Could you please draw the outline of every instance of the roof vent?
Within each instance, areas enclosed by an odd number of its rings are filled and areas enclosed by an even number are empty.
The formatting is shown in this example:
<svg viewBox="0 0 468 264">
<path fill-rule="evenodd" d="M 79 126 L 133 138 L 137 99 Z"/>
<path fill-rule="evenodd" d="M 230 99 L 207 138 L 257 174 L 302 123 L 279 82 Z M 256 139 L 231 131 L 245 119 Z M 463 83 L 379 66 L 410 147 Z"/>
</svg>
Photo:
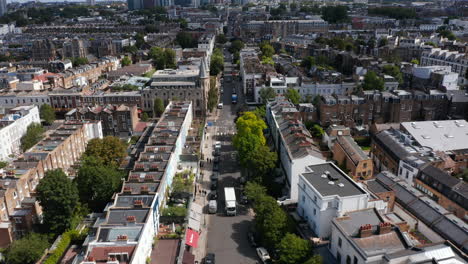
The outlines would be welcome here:
<svg viewBox="0 0 468 264">
<path fill-rule="evenodd" d="M 336 184 L 340 187 L 344 187 L 344 185 L 345 184 L 341 183 Z"/>
<path fill-rule="evenodd" d="M 328 184 L 330 185 L 334 185 L 335 184 L 334 181 L 329 181 Z"/>
<path fill-rule="evenodd" d="M 330 175 L 330 173 L 328 170 L 326 171 L 323 172 L 327 175 Z"/>
<path fill-rule="evenodd" d="M 322 174 L 321 177 L 322 178 L 327 178 L 327 175 L 326 174 Z"/>
</svg>

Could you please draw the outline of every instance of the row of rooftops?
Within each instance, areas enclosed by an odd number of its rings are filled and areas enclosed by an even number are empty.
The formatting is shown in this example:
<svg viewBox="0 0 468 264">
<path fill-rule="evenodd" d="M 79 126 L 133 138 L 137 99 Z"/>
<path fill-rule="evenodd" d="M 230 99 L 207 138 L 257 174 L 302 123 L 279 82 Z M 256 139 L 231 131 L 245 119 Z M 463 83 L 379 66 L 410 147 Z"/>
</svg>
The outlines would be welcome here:
<svg viewBox="0 0 468 264">
<path fill-rule="evenodd" d="M 175 144 L 179 135 L 181 127 L 190 108 L 190 102 L 171 102 L 164 112 L 152 133 L 151 138 L 145 146 L 144 151 L 140 153 L 138 159 L 135 163 L 133 168 L 129 173 L 128 179 L 124 183 L 121 192 L 115 195 L 114 201 L 108 205 L 104 211 L 104 215 L 96 220 L 94 226 L 96 233 L 91 233 L 85 242 L 85 246 L 91 243 L 108 243 L 94 245 L 88 249 L 86 260 L 98 263 L 106 263 L 108 255 L 108 253 L 123 252 L 128 253 L 128 259 L 119 263 L 130 263 L 132 256 L 142 234 L 141 232 L 146 224 L 150 210 L 163 179 L 167 165 L 175 148 Z"/>
<path fill-rule="evenodd" d="M 468 224 L 445 209 L 430 198 L 419 191 L 403 180 L 394 175 L 388 171 L 384 171 L 376 176 L 376 179 L 370 180 L 368 182 L 374 182 L 372 185 L 368 184 L 369 189 L 373 192 L 376 193 L 388 190 L 393 190 L 395 193 L 396 201 L 407 210 L 416 217 L 439 234 L 445 239 L 449 240 L 461 249 L 466 252 L 468 251 Z"/>
<path fill-rule="evenodd" d="M 298 111 L 293 103 L 282 97 L 276 97 L 275 101 L 269 103 L 272 114 L 276 121 L 280 133 L 284 143 L 285 143 L 289 155 L 292 159 L 301 158 L 305 156 L 310 155 L 323 159 L 323 156 L 314 142 L 310 133 L 298 116 Z"/>
</svg>

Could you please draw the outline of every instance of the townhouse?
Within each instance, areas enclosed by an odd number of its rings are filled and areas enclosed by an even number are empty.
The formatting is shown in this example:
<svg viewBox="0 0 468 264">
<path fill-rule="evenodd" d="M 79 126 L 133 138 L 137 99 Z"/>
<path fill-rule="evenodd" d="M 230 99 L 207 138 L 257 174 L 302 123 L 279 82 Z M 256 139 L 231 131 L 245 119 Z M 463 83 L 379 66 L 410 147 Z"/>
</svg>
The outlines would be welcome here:
<svg viewBox="0 0 468 264">
<path fill-rule="evenodd" d="M 143 137 L 139 140 L 145 146 L 135 155 L 136 159 L 127 179 L 123 183 L 122 190 L 115 195 L 113 199 L 104 210 L 102 217 L 98 218 L 86 241 L 84 255 L 78 255 L 74 261 L 83 264 L 107 263 L 111 260 L 121 263 L 136 264 L 145 263 L 151 253 L 154 236 L 158 233 L 160 211 L 165 205 L 166 194 L 172 183 L 177 167 L 193 117 L 192 102 L 177 102 L 171 101 L 153 130 L 149 132 L 148 137 Z"/>
</svg>

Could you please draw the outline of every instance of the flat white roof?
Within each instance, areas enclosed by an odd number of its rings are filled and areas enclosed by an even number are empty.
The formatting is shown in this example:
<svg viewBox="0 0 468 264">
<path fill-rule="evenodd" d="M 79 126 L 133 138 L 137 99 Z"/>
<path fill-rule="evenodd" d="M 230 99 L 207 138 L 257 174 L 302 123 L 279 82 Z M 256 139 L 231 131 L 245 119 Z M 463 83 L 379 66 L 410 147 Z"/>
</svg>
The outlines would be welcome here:
<svg viewBox="0 0 468 264">
<path fill-rule="evenodd" d="M 401 124 L 410 135 L 422 146 L 429 147 L 436 151 L 447 151 L 464 149 L 468 149 L 468 122 L 464 120 L 446 120 L 442 121 L 432 121 L 410 122 L 403 122 Z"/>
</svg>

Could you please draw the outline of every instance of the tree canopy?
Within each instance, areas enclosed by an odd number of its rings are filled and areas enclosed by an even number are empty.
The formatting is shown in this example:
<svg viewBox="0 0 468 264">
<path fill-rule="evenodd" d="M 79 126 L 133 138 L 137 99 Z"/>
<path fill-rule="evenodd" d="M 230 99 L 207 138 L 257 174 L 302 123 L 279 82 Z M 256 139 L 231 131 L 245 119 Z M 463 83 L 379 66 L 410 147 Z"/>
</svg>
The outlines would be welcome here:
<svg viewBox="0 0 468 264">
<path fill-rule="evenodd" d="M 229 52 L 234 53 L 239 52 L 244 48 L 245 44 L 241 40 L 237 39 L 233 41 L 232 41 L 230 46 L 229 48 Z"/>
<path fill-rule="evenodd" d="M 127 56 L 126 56 L 122 59 L 121 63 L 123 67 L 131 65 L 132 63 L 131 59 Z"/>
<path fill-rule="evenodd" d="M 153 46 L 150 50 L 148 55 L 153 61 L 157 69 L 160 70 L 170 68 L 175 68 L 176 64 L 175 59 L 175 51 L 169 48 L 165 48 L 165 49 L 159 47 Z"/>
<path fill-rule="evenodd" d="M 37 123 L 33 123 L 28 126 L 26 134 L 21 138 L 21 148 L 23 152 L 29 149 L 39 142 L 43 137 L 43 135 L 45 131 L 41 124 Z"/>
<path fill-rule="evenodd" d="M 102 210 L 109 201 L 114 193 L 118 191 L 121 185 L 121 180 L 125 175 L 115 167 L 104 166 L 94 157 L 88 157 L 90 156 L 84 158 L 82 164 L 79 169 L 75 180 L 78 190 L 81 203 L 86 204 L 94 212 L 101 212 Z"/>
<path fill-rule="evenodd" d="M 197 39 L 194 38 L 190 33 L 181 31 L 183 32 L 179 32 L 176 36 L 176 41 L 183 49 L 188 48 L 195 48 L 197 45 Z"/>
<path fill-rule="evenodd" d="M 40 118 L 44 120 L 44 122 L 48 124 L 48 125 L 52 124 L 55 120 L 56 118 L 54 109 L 50 105 L 46 104 L 42 104 L 40 108 Z"/>
<path fill-rule="evenodd" d="M 362 86 L 364 90 L 378 90 L 382 91 L 384 88 L 384 80 L 380 77 L 374 72 L 373 71 L 369 71 L 365 74 L 363 84 Z"/>
<path fill-rule="evenodd" d="M 269 42 L 264 41 L 260 43 L 260 48 L 262 55 L 262 57 L 271 57 L 275 54 L 275 50 L 274 50 L 273 46 L 271 46 Z"/>
<path fill-rule="evenodd" d="M 35 264 L 44 253 L 45 249 L 49 248 L 49 243 L 46 236 L 35 233 L 30 233 L 24 237 L 14 241 L 7 249 L 5 255 L 7 263 L 12 264 Z"/>
<path fill-rule="evenodd" d="M 163 100 L 160 98 L 155 98 L 154 101 L 154 108 L 153 106 L 154 113 L 156 117 L 160 117 L 164 112 L 165 108 Z"/>
<path fill-rule="evenodd" d="M 86 150 L 84 154 L 87 156 L 91 156 L 96 158 L 96 161 L 105 166 L 111 166 L 118 167 L 127 154 L 126 151 L 127 146 L 122 140 L 116 137 L 112 136 L 107 136 L 102 139 L 99 138 L 91 139 L 88 143 Z"/>
<path fill-rule="evenodd" d="M 321 8 L 322 17 L 324 20 L 330 23 L 340 23 L 347 22 L 349 19 L 348 14 L 348 10 L 346 6 L 326 6 Z"/>
<path fill-rule="evenodd" d="M 70 59 L 72 63 L 73 67 L 77 67 L 83 65 L 89 64 L 89 62 L 87 58 L 85 57 L 75 57 Z"/>
<path fill-rule="evenodd" d="M 378 15 L 385 16 L 396 19 L 408 19 L 417 18 L 417 15 L 414 9 L 399 7 L 389 7 L 387 6 L 385 7 L 368 8 L 368 14 L 371 15 Z"/>
<path fill-rule="evenodd" d="M 296 264 L 305 261 L 310 254 L 312 248 L 310 242 L 301 238 L 293 234 L 289 233 L 284 236 L 279 245 L 279 249 L 281 253 L 280 258 L 280 263 L 287 264 Z"/>
<path fill-rule="evenodd" d="M 266 195 L 260 196 L 253 206 L 255 213 L 255 225 L 260 234 L 264 245 L 268 248 L 272 249 L 276 247 L 280 242 L 284 234 L 287 230 L 288 226 L 288 219 L 285 211 L 279 206 L 277 202 L 273 197 Z"/>
<path fill-rule="evenodd" d="M 219 74 L 219 73 L 223 71 L 224 67 L 224 57 L 222 52 L 220 49 L 216 48 L 213 53 L 211 57 L 210 70 L 210 75 L 214 76 Z"/>
<path fill-rule="evenodd" d="M 54 234 L 59 234 L 70 228 L 71 226 L 75 210 L 79 203 L 79 197 L 77 188 L 61 169 L 55 170 L 48 170 L 44 177 L 37 186 L 37 197 L 43 209 L 44 225 Z"/>
<path fill-rule="evenodd" d="M 400 68 L 394 65 L 386 65 L 383 67 L 383 71 L 384 73 L 393 77 L 397 80 L 399 84 L 403 83 L 403 76 L 401 72 Z"/>
<path fill-rule="evenodd" d="M 216 43 L 220 44 L 224 44 L 228 41 L 225 35 L 224 34 L 220 34 L 216 36 Z"/>
<path fill-rule="evenodd" d="M 321 256 L 319 255 L 315 255 L 313 256 L 303 263 L 304 264 L 322 264 L 323 262 L 323 260 Z"/>
<path fill-rule="evenodd" d="M 285 97 L 290 100 L 293 104 L 299 104 L 301 97 L 299 93 L 296 89 L 292 88 L 288 88 L 286 92 Z"/>
<path fill-rule="evenodd" d="M 262 103 L 266 103 L 269 99 L 272 99 L 276 97 L 276 93 L 272 87 L 265 87 L 260 89 L 259 94 L 262 101 Z"/>
</svg>

